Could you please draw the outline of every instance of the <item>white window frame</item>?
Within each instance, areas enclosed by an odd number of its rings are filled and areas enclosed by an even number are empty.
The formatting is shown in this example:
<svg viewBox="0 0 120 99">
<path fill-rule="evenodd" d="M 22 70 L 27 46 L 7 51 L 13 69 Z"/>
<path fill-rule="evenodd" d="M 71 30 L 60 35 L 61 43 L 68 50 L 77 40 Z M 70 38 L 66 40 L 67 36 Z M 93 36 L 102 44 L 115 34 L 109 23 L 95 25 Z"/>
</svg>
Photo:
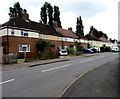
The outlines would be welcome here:
<svg viewBox="0 0 120 99">
<path fill-rule="evenodd" d="M 68 41 L 68 38 L 64 38 L 63 41 Z"/>
<path fill-rule="evenodd" d="M 58 37 L 58 40 L 62 40 L 62 37 Z"/>
<path fill-rule="evenodd" d="M 69 48 L 67 47 L 69 46 L 64 46 L 65 49 Z"/>
<path fill-rule="evenodd" d="M 47 39 L 48 38 L 47 35 L 44 35 L 44 39 Z"/>
<path fill-rule="evenodd" d="M 15 34 L 15 32 L 12 28 L 11 33 L 11 35 L 14 36 Z"/>
<path fill-rule="evenodd" d="M 28 36 L 28 31 L 25 31 L 21 30 L 21 36 L 25 37 L 29 37 Z M 25 35 L 26 33 L 27 35 L 27 36 Z M 23 33 L 22 34 L 22 32 L 23 32 Z"/>
<path fill-rule="evenodd" d="M 19 52 L 30 52 L 30 45 L 19 45 Z M 24 51 L 24 50 L 20 48 L 23 47 L 21 48 L 25 47 L 28 49 Z M 28 47 L 29 48 L 27 48 L 27 47 Z"/>
</svg>

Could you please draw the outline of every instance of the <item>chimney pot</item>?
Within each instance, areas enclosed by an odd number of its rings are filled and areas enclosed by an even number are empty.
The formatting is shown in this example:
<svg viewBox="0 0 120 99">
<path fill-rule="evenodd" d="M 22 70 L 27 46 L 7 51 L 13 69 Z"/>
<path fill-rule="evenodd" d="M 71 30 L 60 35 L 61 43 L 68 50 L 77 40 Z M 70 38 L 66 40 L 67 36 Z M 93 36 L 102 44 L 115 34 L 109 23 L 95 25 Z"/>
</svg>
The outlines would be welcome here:
<svg viewBox="0 0 120 99">
<path fill-rule="evenodd" d="M 72 27 L 71 27 L 67 29 L 70 31 L 72 31 Z"/>
</svg>

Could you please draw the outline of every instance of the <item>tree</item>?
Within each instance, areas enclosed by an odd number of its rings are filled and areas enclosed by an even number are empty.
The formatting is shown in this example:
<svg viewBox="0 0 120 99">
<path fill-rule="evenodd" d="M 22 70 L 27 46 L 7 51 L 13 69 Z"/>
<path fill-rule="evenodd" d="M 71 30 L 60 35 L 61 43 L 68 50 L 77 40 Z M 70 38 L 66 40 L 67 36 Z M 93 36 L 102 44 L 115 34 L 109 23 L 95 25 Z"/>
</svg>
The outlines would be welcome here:
<svg viewBox="0 0 120 99">
<path fill-rule="evenodd" d="M 48 7 L 48 13 L 49 23 L 48 21 L 49 25 L 53 26 L 53 8 L 49 2 Z"/>
<path fill-rule="evenodd" d="M 9 9 L 9 13 L 8 13 L 10 17 L 11 18 L 18 17 L 22 18 L 23 11 L 27 10 L 26 9 L 22 9 L 19 3 L 20 2 L 16 2 L 13 7 L 10 7 Z"/>
<path fill-rule="evenodd" d="M 42 23 L 47 24 L 47 9 L 48 3 L 46 1 L 45 3 L 42 7 L 40 13 L 41 18 L 41 22 L 44 22 Z"/>
<path fill-rule="evenodd" d="M 77 19 L 76 32 L 76 33 L 80 38 L 81 35 L 84 36 L 84 30 L 83 32 L 84 27 L 82 21 L 81 16 L 78 18 Z"/>
<path fill-rule="evenodd" d="M 82 47 L 81 43 L 76 41 L 74 45 L 76 45 L 76 50 L 78 51 L 82 51 L 83 49 L 83 45 Z"/>
<path fill-rule="evenodd" d="M 61 24 L 60 18 L 60 14 L 59 7 L 58 6 L 54 6 L 54 9 L 50 3 L 45 2 L 45 3 L 41 9 L 40 13 L 41 19 L 41 21 L 40 22 L 45 24 L 49 24 L 49 25 L 53 26 L 53 21 L 57 21 L 58 23 L 58 27 L 62 27 Z M 48 20 L 50 21 L 47 21 Z"/>
<path fill-rule="evenodd" d="M 39 39 L 37 42 L 36 47 L 39 52 L 44 52 L 48 50 L 51 45 L 50 41 L 48 40 Z"/>
<path fill-rule="evenodd" d="M 58 23 L 58 27 L 62 28 L 60 18 L 60 14 L 59 7 L 58 6 L 54 6 L 54 21 L 57 21 Z"/>
<path fill-rule="evenodd" d="M 98 31 L 97 29 L 92 26 L 91 25 L 89 33 L 92 33 L 95 37 L 99 38 L 103 36 L 104 34 L 105 36 L 105 38 L 108 39 L 108 38 L 107 34 L 103 33 L 102 31 Z"/>
<path fill-rule="evenodd" d="M 89 33 L 93 33 L 93 31 L 94 27 L 92 26 L 90 26 L 90 30 Z"/>
</svg>

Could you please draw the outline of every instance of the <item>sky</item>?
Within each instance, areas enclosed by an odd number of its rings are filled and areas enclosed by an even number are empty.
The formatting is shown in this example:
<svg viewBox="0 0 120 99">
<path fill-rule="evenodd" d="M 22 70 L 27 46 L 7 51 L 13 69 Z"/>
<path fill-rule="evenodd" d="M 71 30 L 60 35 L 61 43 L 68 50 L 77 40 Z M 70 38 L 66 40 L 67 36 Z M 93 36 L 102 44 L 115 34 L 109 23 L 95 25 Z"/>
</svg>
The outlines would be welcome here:
<svg viewBox="0 0 120 99">
<path fill-rule="evenodd" d="M 55 5 L 59 7 L 60 13 L 60 19 L 62 24 L 62 28 L 67 29 L 70 27 L 72 27 L 74 32 L 75 30 L 76 32 L 76 25 L 77 17 L 81 16 L 82 18 L 83 23 L 84 27 L 84 34 L 88 34 L 90 29 L 90 26 L 94 26 L 98 31 L 102 31 L 107 34 L 109 38 L 116 39 L 118 40 L 118 4 L 119 0 L 3 0 L 0 4 L 0 24 L 2 24 L 8 21 L 9 19 L 9 14 L 8 16 L 9 11 L 9 7 L 13 7 L 13 6 L 15 2 L 19 2 L 22 8 L 28 10 L 26 11 L 30 14 L 29 15 L 30 20 L 34 21 L 39 22 L 40 18 L 40 9 L 45 2 L 51 3 L 52 7 L 53 6 Z"/>
</svg>

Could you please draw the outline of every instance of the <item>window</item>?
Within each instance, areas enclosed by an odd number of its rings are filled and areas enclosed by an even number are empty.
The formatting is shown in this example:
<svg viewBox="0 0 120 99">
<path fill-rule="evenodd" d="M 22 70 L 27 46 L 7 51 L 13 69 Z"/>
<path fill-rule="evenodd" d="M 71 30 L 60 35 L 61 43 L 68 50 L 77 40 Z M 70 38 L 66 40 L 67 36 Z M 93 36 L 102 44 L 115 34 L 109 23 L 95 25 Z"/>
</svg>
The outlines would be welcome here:
<svg viewBox="0 0 120 99">
<path fill-rule="evenodd" d="M 19 52 L 30 52 L 30 45 L 19 45 Z"/>
<path fill-rule="evenodd" d="M 62 40 L 62 38 L 60 37 L 58 37 L 58 40 Z"/>
<path fill-rule="evenodd" d="M 65 38 L 64 37 L 64 41 L 67 41 L 69 39 Z"/>
<path fill-rule="evenodd" d="M 29 37 L 28 36 L 28 32 L 26 31 L 21 31 L 21 36 Z"/>
<path fill-rule="evenodd" d="M 65 49 L 69 48 L 67 47 L 69 46 L 64 46 Z"/>
<path fill-rule="evenodd" d="M 15 34 L 14 30 L 11 30 L 11 35 L 14 36 L 14 32 Z"/>
<path fill-rule="evenodd" d="M 44 35 L 44 39 L 47 39 L 47 35 Z"/>
</svg>

